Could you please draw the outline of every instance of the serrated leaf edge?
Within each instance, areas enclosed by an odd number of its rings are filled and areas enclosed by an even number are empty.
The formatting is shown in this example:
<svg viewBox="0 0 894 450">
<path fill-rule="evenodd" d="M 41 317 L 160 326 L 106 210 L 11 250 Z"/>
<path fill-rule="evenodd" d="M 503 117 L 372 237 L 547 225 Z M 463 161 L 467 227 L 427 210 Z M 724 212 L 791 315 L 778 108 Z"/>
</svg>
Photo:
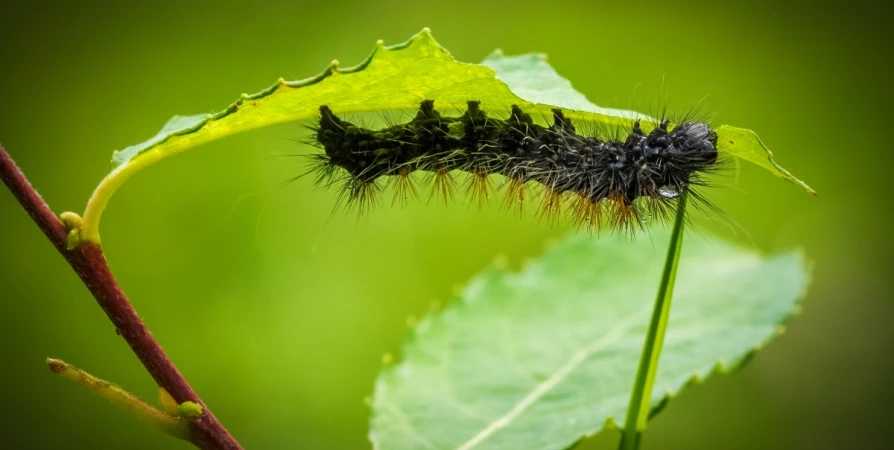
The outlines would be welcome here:
<svg viewBox="0 0 894 450">
<path fill-rule="evenodd" d="M 295 89 L 316 84 L 336 74 L 349 74 L 361 71 L 368 67 L 379 52 L 386 51 L 399 51 L 405 49 L 418 42 L 425 41 L 435 45 L 443 52 L 449 56 L 449 52 L 436 41 L 431 34 L 431 30 L 427 27 L 404 42 L 385 47 L 383 39 L 378 40 L 370 54 L 360 63 L 351 67 L 341 68 L 339 60 L 333 60 L 324 71 L 316 75 L 301 80 L 287 81 L 282 77 L 270 86 L 253 94 L 243 94 L 226 108 L 216 113 L 209 114 L 202 120 L 192 126 L 169 132 L 162 138 L 124 159 L 118 158 L 123 150 L 117 150 L 113 152 L 112 161 L 115 167 L 125 164 L 144 153 L 167 142 L 170 138 L 191 134 L 200 130 L 212 122 L 220 120 L 239 111 L 239 107 L 247 101 L 259 100 L 274 94 L 282 87 Z M 190 116 L 173 116 L 177 118 Z"/>
<path fill-rule="evenodd" d="M 659 413 L 675 398 L 691 386 L 703 384 L 713 375 L 728 375 L 747 366 L 756 354 L 772 341 L 784 334 L 790 321 L 801 314 L 803 310 L 803 302 L 813 278 L 813 263 L 806 256 L 802 247 L 788 251 L 796 256 L 804 268 L 806 273 L 801 291 L 788 314 L 777 323 L 776 332 L 756 344 L 736 359 L 728 362 L 718 361 L 704 374 L 695 373 L 675 391 L 666 391 L 662 397 L 653 401 L 649 416 L 650 420 Z M 426 326 L 434 316 L 442 314 L 455 305 L 455 301 L 470 306 L 466 296 L 455 295 L 452 301 L 439 310 L 428 313 L 412 327 L 406 327 L 400 354 L 403 355 L 419 336 L 418 330 Z M 371 425 L 375 415 L 373 408 L 376 394 L 385 375 L 396 369 L 404 361 L 391 359 L 383 368 L 375 380 L 373 392 L 371 396 L 369 421 Z M 474 276 L 471 281 L 476 281 L 481 278 L 498 274 L 517 274 L 521 271 L 507 270 L 505 262 L 496 260 Z M 568 448 L 572 448 L 576 443 L 594 436 L 606 430 L 618 430 L 622 429 L 612 416 L 608 416 L 601 426 L 591 433 L 582 434 L 577 441 L 568 444 Z M 368 439 L 376 450 L 382 450 L 381 443 L 375 437 L 375 432 L 370 425 Z M 545 245 L 548 251 L 554 246 L 555 241 Z M 757 256 L 764 256 L 758 252 Z"/>
<path fill-rule="evenodd" d="M 718 127 L 716 130 L 719 135 L 722 135 L 723 131 L 728 130 L 748 135 L 754 141 L 751 143 L 756 143 L 766 154 L 767 160 L 774 169 L 779 172 L 775 175 L 800 187 L 812 195 L 817 196 L 818 192 L 808 185 L 803 181 L 792 174 L 786 169 L 777 163 L 773 153 L 769 148 L 762 140 L 757 133 L 749 129 L 725 124 Z M 767 169 L 756 162 L 732 153 L 733 157 Z"/>
</svg>

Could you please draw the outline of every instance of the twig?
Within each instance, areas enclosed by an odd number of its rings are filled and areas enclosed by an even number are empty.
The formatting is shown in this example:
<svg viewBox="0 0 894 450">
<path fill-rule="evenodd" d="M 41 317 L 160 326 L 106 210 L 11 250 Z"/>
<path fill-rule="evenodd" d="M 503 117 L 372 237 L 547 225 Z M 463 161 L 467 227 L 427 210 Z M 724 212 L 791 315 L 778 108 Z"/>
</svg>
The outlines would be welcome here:
<svg viewBox="0 0 894 450">
<path fill-rule="evenodd" d="M 0 145 L 0 177 L 33 220 L 44 233 L 56 249 L 60 252 L 90 291 L 118 331 L 159 386 L 167 390 L 178 403 L 192 401 L 202 405 L 204 412 L 202 416 L 190 421 L 190 441 L 200 449 L 211 450 L 241 450 L 242 448 L 199 398 L 176 367 L 168 357 L 137 314 L 112 275 L 99 245 L 85 242 L 72 251 L 66 250 L 67 230 L 29 182 L 4 149 Z"/>
<path fill-rule="evenodd" d="M 190 433 L 187 420 L 170 415 L 155 408 L 114 384 L 96 377 L 61 360 L 48 358 L 47 365 L 53 373 L 83 386 L 94 393 L 135 416 L 144 422 L 157 428 L 179 439 L 189 440 Z"/>
</svg>

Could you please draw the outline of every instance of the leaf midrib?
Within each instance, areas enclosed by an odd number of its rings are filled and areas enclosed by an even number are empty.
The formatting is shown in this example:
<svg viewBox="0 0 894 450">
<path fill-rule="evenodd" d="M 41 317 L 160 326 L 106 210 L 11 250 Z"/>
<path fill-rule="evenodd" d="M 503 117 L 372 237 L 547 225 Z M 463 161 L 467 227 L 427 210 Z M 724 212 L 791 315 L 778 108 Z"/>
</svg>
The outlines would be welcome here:
<svg viewBox="0 0 894 450">
<path fill-rule="evenodd" d="M 640 316 L 646 312 L 642 309 L 617 325 L 606 334 L 588 346 L 573 353 L 568 361 L 556 370 L 546 379 L 537 385 L 511 409 L 501 416 L 493 420 L 485 428 L 456 448 L 456 450 L 468 450 L 472 449 L 510 424 L 530 407 L 562 381 L 583 363 L 602 350 L 620 340 L 629 328 L 640 323 Z"/>
</svg>

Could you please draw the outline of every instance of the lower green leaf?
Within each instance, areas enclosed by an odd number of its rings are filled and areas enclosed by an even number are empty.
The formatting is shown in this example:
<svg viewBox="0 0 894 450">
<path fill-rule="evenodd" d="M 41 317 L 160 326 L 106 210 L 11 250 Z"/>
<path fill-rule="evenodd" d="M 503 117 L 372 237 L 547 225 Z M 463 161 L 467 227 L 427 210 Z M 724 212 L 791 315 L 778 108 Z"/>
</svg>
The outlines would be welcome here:
<svg viewBox="0 0 894 450">
<path fill-rule="evenodd" d="M 403 351 L 403 362 L 384 369 L 377 380 L 373 402 L 370 438 L 376 449 L 561 449 L 624 419 L 670 232 L 653 228 L 650 239 L 631 241 L 622 236 L 595 238 L 583 235 L 570 237 L 519 274 L 492 267 L 476 277 L 447 309 L 420 322 Z M 767 257 L 697 234 L 689 238 L 682 252 L 672 311 L 651 403 L 656 408 L 694 379 L 737 368 L 748 355 L 781 332 L 783 322 L 793 313 L 808 283 L 808 266 L 800 252 L 789 252 Z"/>
</svg>

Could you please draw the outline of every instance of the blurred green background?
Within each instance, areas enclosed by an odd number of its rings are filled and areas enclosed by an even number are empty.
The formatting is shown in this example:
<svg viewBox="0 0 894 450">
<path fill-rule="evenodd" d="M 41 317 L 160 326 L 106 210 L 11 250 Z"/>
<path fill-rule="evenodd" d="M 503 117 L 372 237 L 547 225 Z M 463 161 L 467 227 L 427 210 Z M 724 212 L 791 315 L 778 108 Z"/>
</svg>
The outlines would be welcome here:
<svg viewBox="0 0 894 450">
<path fill-rule="evenodd" d="M 688 389 L 651 423 L 645 449 L 751 449 L 888 448 L 894 442 L 887 417 L 894 398 L 891 207 L 890 138 L 892 37 L 888 7 L 860 1 L 821 3 L 586 2 L 489 2 L 456 0 L 449 2 L 3 2 L 0 11 L 0 140 L 54 209 L 81 212 L 93 188 L 110 169 L 111 152 L 150 137 L 171 115 L 217 111 L 245 92 L 255 92 L 281 77 L 296 79 L 316 74 L 335 58 L 350 66 L 366 57 L 377 39 L 398 44 L 427 25 L 459 61 L 478 62 L 498 46 L 510 54 L 545 51 L 554 67 L 597 105 L 645 110 L 660 99 L 680 108 L 698 101 L 721 122 L 754 129 L 776 153 L 780 162 L 821 192 L 816 198 L 749 165 L 709 193 L 750 235 L 727 236 L 766 252 L 801 245 L 815 262 L 814 280 L 802 314 L 743 370 Z M 385 352 L 399 353 L 407 316 L 421 314 L 501 253 L 516 261 L 540 254 L 543 242 L 570 229 L 503 213 L 497 202 L 480 212 L 463 204 L 380 209 L 363 220 L 331 211 L 336 193 L 312 190 L 308 179 L 280 186 L 306 168 L 295 155 L 313 151 L 295 141 L 307 134 L 297 123 L 227 138 L 165 162 L 137 176 L 115 195 L 102 223 L 103 243 L 112 269 L 153 333 L 220 419 L 248 449 L 367 449 L 367 397 Z M 190 449 L 147 427 L 80 388 L 50 375 L 42 359 L 59 357 L 153 401 L 155 385 L 85 289 L 5 189 L 0 189 L 0 394 L 3 400 L 0 447 L 20 449 Z M 614 449 L 616 432 L 607 432 L 582 447 Z"/>
</svg>

